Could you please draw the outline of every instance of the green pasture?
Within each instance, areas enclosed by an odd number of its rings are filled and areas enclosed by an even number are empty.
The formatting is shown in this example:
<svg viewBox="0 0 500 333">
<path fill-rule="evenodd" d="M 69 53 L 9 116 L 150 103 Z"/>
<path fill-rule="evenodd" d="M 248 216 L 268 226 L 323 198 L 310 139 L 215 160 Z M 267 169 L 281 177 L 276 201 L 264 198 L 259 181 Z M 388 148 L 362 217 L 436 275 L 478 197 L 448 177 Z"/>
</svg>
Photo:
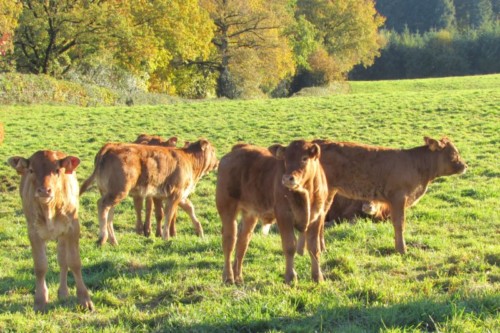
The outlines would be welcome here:
<svg viewBox="0 0 500 333">
<path fill-rule="evenodd" d="M 500 75 L 474 77 L 378 82 L 351 82 L 351 93 L 342 95 L 242 101 L 205 101 L 156 106 L 86 108 L 58 106 L 0 106 L 0 120 L 5 126 L 5 140 L 0 147 L 0 321 L 0 332 L 342 332 L 500 332 Z M 267 238 L 256 230 L 244 263 L 245 284 L 238 286 L 222 284 L 221 226 L 214 202 L 216 172 L 201 180 L 191 198 L 205 231 L 205 239 L 196 238 L 187 214 L 179 212 L 177 237 L 170 241 L 136 235 L 134 231 L 135 218 L 131 199 L 124 200 L 116 209 L 115 225 L 119 246 L 96 247 L 98 228 L 96 206 L 98 195 L 95 187 L 80 198 L 81 248 L 84 279 L 91 292 L 97 311 L 90 313 L 77 310 L 74 283 L 70 276 L 71 297 L 64 301 L 57 300 L 58 270 L 54 242 L 49 244 L 49 273 L 47 277 L 51 300 L 48 312 L 41 315 L 33 311 L 34 275 L 25 222 L 18 193 L 18 175 L 4 162 L 12 155 L 29 156 L 39 149 L 54 149 L 78 156 L 82 162 L 77 172 L 80 182 L 91 174 L 95 152 L 105 143 L 131 141 L 140 133 L 179 137 L 180 142 L 204 137 L 213 143 L 220 158 L 237 142 L 248 142 L 263 146 L 279 143 L 286 144 L 293 139 L 327 138 L 338 141 L 352 141 L 401 148 L 423 145 L 423 135 L 437 138 L 448 136 L 456 145 L 469 166 L 466 175 L 437 179 L 421 201 L 407 212 L 407 232 L 408 254 L 401 256 L 394 251 L 392 224 L 359 220 L 357 224 L 339 224 L 326 229 L 327 252 L 321 256 L 321 265 L 327 281 L 318 285 L 311 281 L 309 256 L 296 256 L 297 284 L 289 287 L 283 283 L 284 263 L 279 235 L 275 228 Z"/>
</svg>

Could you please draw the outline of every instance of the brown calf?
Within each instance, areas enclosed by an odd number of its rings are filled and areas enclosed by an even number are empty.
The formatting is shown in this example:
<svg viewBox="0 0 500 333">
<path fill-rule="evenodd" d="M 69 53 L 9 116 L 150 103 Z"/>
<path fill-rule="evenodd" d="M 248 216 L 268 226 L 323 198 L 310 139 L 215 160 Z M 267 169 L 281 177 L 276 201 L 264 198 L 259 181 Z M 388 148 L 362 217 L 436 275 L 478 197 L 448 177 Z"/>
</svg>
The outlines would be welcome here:
<svg viewBox="0 0 500 333">
<path fill-rule="evenodd" d="M 36 311 L 44 311 L 49 300 L 48 290 L 45 279 L 48 268 L 48 263 L 46 253 L 46 242 L 50 240 L 57 240 L 57 256 L 60 268 L 60 283 L 58 291 L 58 298 L 66 298 L 69 294 L 67 283 L 67 274 L 69 268 L 73 273 L 76 285 L 78 303 L 85 309 L 93 310 L 94 307 L 82 278 L 79 248 L 80 225 L 78 219 L 78 184 L 75 170 L 81 161 L 77 157 L 69 156 L 57 151 L 38 151 L 28 159 L 17 156 L 9 158 L 8 163 L 21 175 L 20 190 L 24 214 L 26 218 L 34 263 L 36 280 L 35 297 L 35 303 L 34 307 Z"/>
<path fill-rule="evenodd" d="M 293 228 L 301 232 L 301 238 L 307 241 L 307 248 L 311 258 L 313 280 L 318 282 L 324 280 L 319 263 L 321 248 L 320 236 L 327 208 L 329 208 L 327 183 L 323 169 L 319 162 L 320 150 L 319 145 L 300 140 L 291 142 L 287 147 L 275 144 L 268 149 L 247 145 L 237 145 L 222 158 L 219 166 L 216 191 L 216 205 L 222 221 L 222 235 L 224 258 L 223 280 L 228 283 L 243 282 L 242 263 L 254 229 L 259 218 L 267 224 L 276 219 L 281 237 L 282 245 L 286 260 L 285 282 L 290 283 L 297 279 L 294 267 L 294 257 L 296 250 L 305 244 L 297 244 Z M 240 230 L 238 232 L 236 218 L 239 211 L 242 215 Z M 236 252 L 233 266 L 231 266 L 231 256 L 236 246 Z"/>
<path fill-rule="evenodd" d="M 155 216 L 157 221 L 156 228 L 156 236 L 161 238 L 161 222 L 164 216 L 161 199 L 156 199 L 152 197 L 146 197 L 145 200 L 146 212 L 144 225 L 142 222 L 142 210 L 143 202 L 141 197 L 133 197 L 136 214 L 136 232 L 139 234 L 143 233 L 147 238 L 151 232 L 151 215 L 153 204 L 154 203 Z M 140 134 L 134 142 L 134 143 L 146 145 L 151 145 L 169 147 L 176 147 L 178 139 L 174 136 L 166 140 L 159 136 L 154 136 L 146 134 Z M 171 230 L 171 234 L 175 234 L 175 230 Z M 175 224 L 173 223 L 173 229 L 175 229 Z M 180 203 L 181 209 L 183 206 Z"/>
<path fill-rule="evenodd" d="M 347 220 L 352 223 L 357 218 L 370 218 L 374 221 L 383 221 L 389 218 L 390 212 L 389 206 L 382 202 L 350 199 L 338 194 L 337 194 L 327 214 L 326 219 L 327 222 L 335 222 L 339 223 L 343 220 Z"/>
<path fill-rule="evenodd" d="M 145 236 L 149 236 L 151 231 L 151 213 L 153 204 L 154 202 L 154 206 L 156 221 L 156 236 L 161 238 L 162 232 L 161 225 L 164 214 L 162 206 L 162 200 L 158 198 L 146 197 L 145 201 L 146 203 L 146 216 L 144 226 L 143 228 L 141 219 L 142 201 L 140 198 L 134 198 L 134 204 L 136 211 L 137 220 L 136 225 L 137 234 L 143 232 Z M 177 143 L 177 137 L 171 137 L 170 139 L 166 140 L 158 136 L 150 136 L 145 134 L 141 134 L 134 143 L 137 143 L 147 145 L 158 145 L 168 147 L 175 147 Z M 179 203 L 179 207 L 183 209 L 189 216 L 196 231 L 199 237 L 203 237 L 203 229 L 201 228 L 201 224 L 197 218 L 195 213 L 194 206 L 190 200 L 187 198 Z M 175 235 L 176 231 L 175 224 L 176 218 L 174 215 L 170 228 L 170 235 Z M 184 147 L 187 148 L 191 143 L 186 141 Z M 196 226 L 200 226 L 199 230 Z"/>
<path fill-rule="evenodd" d="M 467 166 L 461 158 L 457 149 L 449 139 L 445 138 L 438 141 L 425 136 L 425 146 L 408 149 L 392 149 L 352 143 L 338 143 L 322 140 L 313 141 L 319 144 L 322 150 L 321 163 L 324 167 L 330 188 L 342 195 L 352 199 L 376 201 L 388 204 L 390 208 L 390 215 L 395 231 L 395 249 L 402 254 L 406 252 L 406 247 L 403 234 L 405 227 L 405 208 L 414 205 L 425 193 L 430 182 L 438 177 L 465 173 Z"/>
<path fill-rule="evenodd" d="M 157 146 L 151 146 L 135 144 L 106 144 L 100 151 L 96 157 L 94 172 L 83 184 L 80 193 L 84 192 L 95 179 L 102 197 L 98 200 L 98 213 L 100 228 L 98 244 L 103 245 L 109 239 L 111 244 L 116 245 L 117 241 L 114 234 L 113 221 L 114 207 L 129 194 L 142 200 L 146 197 L 152 197 L 159 200 L 165 200 L 165 214 L 166 222 L 163 228 L 163 238 L 166 240 L 170 238 L 170 228 L 178 206 L 181 201 L 185 200 L 194 189 L 196 184 L 201 177 L 217 167 L 217 160 L 214 147 L 207 140 L 201 140 L 191 144 L 186 148 L 179 149 Z M 200 223 L 194 227 L 198 234 L 202 234 L 202 227 Z"/>
</svg>

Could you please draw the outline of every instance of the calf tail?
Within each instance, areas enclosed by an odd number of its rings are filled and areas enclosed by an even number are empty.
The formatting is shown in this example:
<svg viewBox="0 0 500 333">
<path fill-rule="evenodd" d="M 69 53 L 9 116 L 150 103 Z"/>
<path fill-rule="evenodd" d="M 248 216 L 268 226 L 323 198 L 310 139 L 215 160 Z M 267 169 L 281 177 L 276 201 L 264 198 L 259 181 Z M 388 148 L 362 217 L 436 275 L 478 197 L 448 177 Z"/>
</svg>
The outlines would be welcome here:
<svg viewBox="0 0 500 333">
<path fill-rule="evenodd" d="M 89 189 L 94 182 L 97 175 L 98 169 L 102 158 L 109 148 L 107 144 L 106 143 L 99 151 L 96 155 L 94 161 L 94 169 L 92 173 L 83 183 L 80 188 L 79 196 L 80 194 L 80 196 Z"/>
<path fill-rule="evenodd" d="M 81 185 L 79 194 L 80 196 L 89 189 L 89 188 L 93 183 L 95 180 L 96 174 L 96 170 L 95 168 L 92 174 L 91 174 L 89 178 L 86 179 L 82 185 Z"/>
</svg>

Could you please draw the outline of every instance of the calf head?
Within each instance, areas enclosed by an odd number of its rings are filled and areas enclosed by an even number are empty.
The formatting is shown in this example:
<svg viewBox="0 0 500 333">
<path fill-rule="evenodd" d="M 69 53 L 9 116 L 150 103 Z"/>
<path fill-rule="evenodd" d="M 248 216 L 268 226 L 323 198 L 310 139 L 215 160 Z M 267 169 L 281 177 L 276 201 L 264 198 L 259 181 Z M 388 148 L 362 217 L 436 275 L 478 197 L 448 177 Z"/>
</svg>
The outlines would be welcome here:
<svg viewBox="0 0 500 333">
<path fill-rule="evenodd" d="M 178 138 L 174 136 L 166 140 L 159 136 L 152 136 L 145 134 L 140 134 L 134 142 L 135 143 L 146 145 L 151 145 L 169 147 L 176 147 L 178 139 Z"/>
<path fill-rule="evenodd" d="M 287 147 L 277 144 L 268 148 L 271 153 L 278 159 L 284 161 L 285 168 L 285 172 L 282 177 L 282 185 L 291 190 L 297 190 L 303 187 L 306 182 L 310 179 L 310 176 L 314 174 L 319 165 L 320 151 L 320 147 L 315 143 L 307 142 L 303 140 L 298 140 L 296 141 L 292 141 Z"/>
<path fill-rule="evenodd" d="M 438 141 L 428 137 L 424 137 L 424 140 L 427 146 L 433 154 L 438 154 L 437 163 L 437 170 L 438 176 L 444 176 L 456 174 L 461 174 L 465 173 L 467 168 L 467 164 L 463 161 L 459 154 L 458 149 L 454 145 L 449 139 L 445 137 Z"/>
<path fill-rule="evenodd" d="M 27 181 L 31 183 L 35 191 L 34 196 L 42 203 L 48 203 L 53 200 L 61 184 L 60 177 L 64 174 L 72 174 L 80 163 L 79 158 L 72 156 L 67 156 L 60 152 L 54 151 L 38 151 L 28 159 L 17 156 L 12 157 L 8 159 L 8 163 L 23 177 L 27 177 Z"/>
<path fill-rule="evenodd" d="M 192 143 L 186 142 L 184 147 L 185 151 L 192 153 L 198 156 L 202 156 L 203 163 L 202 170 L 202 176 L 209 173 L 211 171 L 217 169 L 219 161 L 216 156 L 216 151 L 212 144 L 208 140 L 202 139 Z"/>
</svg>

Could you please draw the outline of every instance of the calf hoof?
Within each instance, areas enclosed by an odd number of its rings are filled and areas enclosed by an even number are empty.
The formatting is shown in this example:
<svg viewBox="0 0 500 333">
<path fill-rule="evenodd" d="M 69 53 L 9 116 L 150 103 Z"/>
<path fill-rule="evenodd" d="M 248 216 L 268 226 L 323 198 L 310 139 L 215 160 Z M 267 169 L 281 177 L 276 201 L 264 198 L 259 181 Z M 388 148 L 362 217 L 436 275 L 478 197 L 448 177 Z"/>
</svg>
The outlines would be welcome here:
<svg viewBox="0 0 500 333">
<path fill-rule="evenodd" d="M 242 285 L 244 284 L 244 280 L 242 276 L 239 276 L 235 277 L 234 283 L 237 285 Z"/>
<path fill-rule="evenodd" d="M 78 306 L 83 310 L 94 311 L 94 305 L 92 301 L 88 292 L 89 291 L 85 289 L 83 290 L 77 291 Z"/>
<path fill-rule="evenodd" d="M 157 230 L 155 234 L 156 237 L 161 238 L 162 236 L 162 232 Z"/>
<path fill-rule="evenodd" d="M 107 239 L 101 237 L 100 236 L 96 242 L 96 245 L 100 247 L 101 247 L 106 243 Z"/>
<path fill-rule="evenodd" d="M 67 286 L 64 287 L 60 287 L 58 290 L 58 299 L 63 300 L 69 297 L 69 291 Z"/>
<path fill-rule="evenodd" d="M 143 233 L 145 237 L 150 237 L 151 233 L 151 229 L 144 229 Z"/>
<path fill-rule="evenodd" d="M 223 277 L 223 282 L 226 284 L 231 285 L 235 284 L 235 282 L 233 278 L 225 277 Z"/>
<path fill-rule="evenodd" d="M 91 312 L 95 310 L 95 308 L 93 303 L 89 298 L 88 300 L 82 301 L 79 302 L 78 307 L 80 309 L 84 311 L 89 311 Z"/>
<path fill-rule="evenodd" d="M 312 278 L 314 282 L 319 283 L 323 282 L 324 280 L 323 274 L 320 271 L 319 275 L 313 275 Z"/>
<path fill-rule="evenodd" d="M 292 285 L 297 283 L 297 275 L 295 271 L 291 272 L 293 273 L 289 273 L 285 274 L 285 283 L 289 285 Z"/>
<path fill-rule="evenodd" d="M 40 313 L 45 313 L 47 310 L 48 301 L 44 300 L 35 300 L 34 309 L 35 312 Z"/>
<path fill-rule="evenodd" d="M 141 235 L 144 233 L 143 228 L 143 226 L 141 225 L 137 225 L 136 228 L 136 234 Z"/>
</svg>

